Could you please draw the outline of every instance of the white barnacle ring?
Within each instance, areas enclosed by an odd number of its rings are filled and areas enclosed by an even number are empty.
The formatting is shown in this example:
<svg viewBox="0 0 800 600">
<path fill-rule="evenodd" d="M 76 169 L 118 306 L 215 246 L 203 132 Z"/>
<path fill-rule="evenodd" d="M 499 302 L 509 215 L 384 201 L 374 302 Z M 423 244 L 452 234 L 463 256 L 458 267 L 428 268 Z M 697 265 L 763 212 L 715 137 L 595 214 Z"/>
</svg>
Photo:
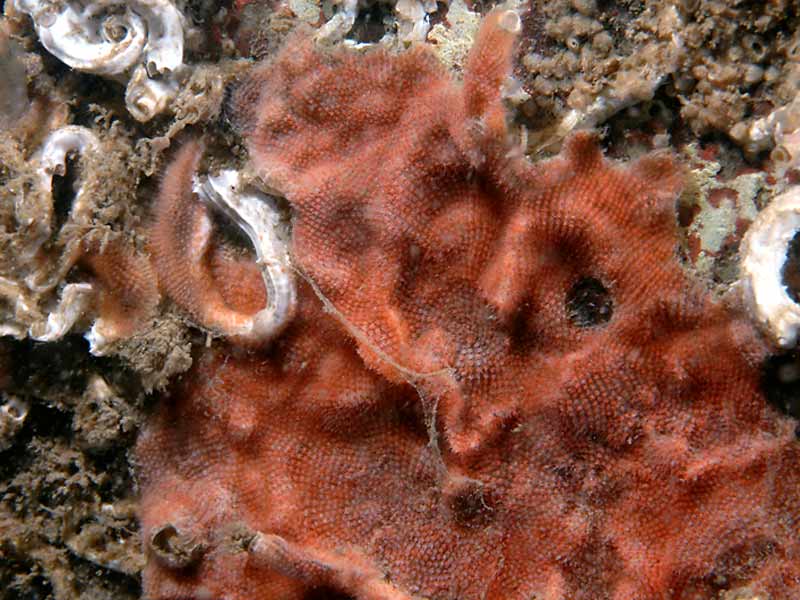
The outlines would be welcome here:
<svg viewBox="0 0 800 600">
<path fill-rule="evenodd" d="M 741 280 L 744 290 L 745 298 L 754 317 L 772 341 L 782 348 L 790 348 L 796 345 L 800 319 L 800 305 L 792 299 L 783 280 L 783 272 L 790 243 L 800 229 L 800 186 L 795 186 L 775 198 L 757 217 L 748 230 L 741 244 Z"/>
</svg>

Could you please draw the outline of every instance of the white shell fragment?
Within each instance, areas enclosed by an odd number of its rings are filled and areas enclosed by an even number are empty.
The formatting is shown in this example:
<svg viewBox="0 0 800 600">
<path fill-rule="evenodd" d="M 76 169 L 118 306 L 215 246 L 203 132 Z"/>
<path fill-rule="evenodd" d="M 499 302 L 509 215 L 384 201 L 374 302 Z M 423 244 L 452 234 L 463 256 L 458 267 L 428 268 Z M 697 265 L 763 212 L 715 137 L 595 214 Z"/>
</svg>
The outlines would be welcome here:
<svg viewBox="0 0 800 600">
<path fill-rule="evenodd" d="M 147 30 L 144 20 L 129 11 L 116 15 L 106 14 L 108 2 L 96 2 L 83 6 L 75 2 L 56 3 L 38 0 L 16 0 L 16 9 L 32 16 L 37 34 L 43 46 L 61 61 L 74 69 L 104 75 L 115 75 L 123 72 L 138 62 L 146 43 Z"/>
<path fill-rule="evenodd" d="M 38 193 L 48 198 L 46 205 L 42 206 L 36 194 L 22 194 L 15 199 L 15 215 L 19 224 L 26 229 L 26 245 L 21 251 L 26 259 L 33 258 L 52 235 L 52 227 L 54 206 L 52 201 L 53 179 L 55 175 L 63 176 L 66 172 L 68 156 L 72 153 L 79 155 L 90 153 L 96 153 L 99 146 L 96 136 L 87 128 L 76 126 L 65 126 L 51 133 L 34 156 L 33 160 L 38 163 L 36 171 L 38 178 Z M 88 207 L 86 196 L 85 182 L 81 180 L 71 210 L 71 220 L 81 222 L 86 219 Z M 25 280 L 28 287 L 41 292 L 44 288 L 53 287 L 53 283 L 37 281 L 39 276 L 35 275 Z"/>
<path fill-rule="evenodd" d="M 111 320 L 99 317 L 94 320 L 90 329 L 83 336 L 89 344 L 89 352 L 94 356 L 105 356 L 113 351 L 114 343 L 126 337 L 120 330 L 119 323 Z M 92 291 L 93 295 L 96 292 Z"/>
<path fill-rule="evenodd" d="M 84 337 L 89 344 L 89 352 L 94 356 L 106 356 L 113 343 L 121 337 L 113 331 L 103 319 L 99 317 L 93 324 L 89 331 L 84 334 Z"/>
<path fill-rule="evenodd" d="M 437 5 L 435 0 L 397 0 L 395 6 L 395 14 L 397 21 L 398 36 L 403 42 L 425 41 L 430 28 L 430 20 L 429 15 L 437 10 Z"/>
<path fill-rule="evenodd" d="M 741 245 L 741 276 L 744 294 L 753 315 L 773 342 L 783 348 L 795 347 L 800 326 L 800 306 L 792 300 L 783 281 L 782 272 L 790 242 L 800 230 L 800 187 L 794 187 L 775 198 L 757 217 L 746 233 Z"/>
<path fill-rule="evenodd" d="M 332 43 L 343 39 L 354 25 L 358 14 L 358 0 L 339 0 L 340 7 L 338 12 L 320 28 L 316 35 L 318 40 Z"/>
<path fill-rule="evenodd" d="M 30 409 L 28 402 L 19 397 L 7 395 L 4 393 L 0 395 L 0 451 L 7 449 L 11 444 L 15 435 L 22 427 Z"/>
<path fill-rule="evenodd" d="M 49 52 L 73 69 L 110 77 L 123 82 L 129 77 L 126 99 L 152 98 L 143 108 L 141 104 L 127 105 L 134 117 L 142 121 L 150 119 L 166 107 L 177 91 L 176 78 L 183 69 L 184 31 L 184 17 L 170 0 L 95 0 L 88 2 L 76 0 L 14 0 L 16 9 L 31 16 L 40 41 Z"/>
<path fill-rule="evenodd" d="M 65 284 L 57 307 L 47 316 L 47 320 L 43 323 L 35 323 L 29 330 L 30 336 L 37 341 L 50 342 L 60 339 L 69 332 L 72 328 L 89 310 L 92 304 L 95 293 L 92 285 L 87 283 Z"/>
<path fill-rule="evenodd" d="M 169 0 L 96 0 L 92 2 L 32 0 L 15 0 L 17 9 L 31 16 L 41 42 L 49 52 L 74 69 L 104 75 L 117 75 L 123 73 L 138 63 L 144 63 L 151 76 L 177 70 L 183 63 L 183 16 Z"/>
<path fill-rule="evenodd" d="M 220 210 L 242 229 L 254 246 L 258 264 L 261 270 L 268 298 L 266 307 L 253 315 L 236 331 L 226 331 L 225 334 L 261 343 L 273 339 L 293 317 L 296 306 L 296 288 L 289 255 L 287 239 L 278 205 L 272 197 L 252 189 L 242 186 L 239 173 L 234 170 L 222 170 L 217 176 L 195 177 L 193 189 L 202 201 Z"/>
<path fill-rule="evenodd" d="M 561 140 L 568 136 L 573 130 L 592 129 L 606 122 L 612 117 L 623 110 L 639 103 L 653 98 L 656 91 L 670 73 L 650 73 L 651 77 L 641 76 L 639 81 L 641 85 L 626 87 L 618 89 L 608 89 L 599 94 L 591 104 L 582 110 L 572 109 L 565 115 L 557 125 L 551 139 L 548 143 L 542 144 L 536 149 L 541 149 L 549 144 L 552 139 Z M 620 94 L 620 89 L 625 92 Z"/>
</svg>

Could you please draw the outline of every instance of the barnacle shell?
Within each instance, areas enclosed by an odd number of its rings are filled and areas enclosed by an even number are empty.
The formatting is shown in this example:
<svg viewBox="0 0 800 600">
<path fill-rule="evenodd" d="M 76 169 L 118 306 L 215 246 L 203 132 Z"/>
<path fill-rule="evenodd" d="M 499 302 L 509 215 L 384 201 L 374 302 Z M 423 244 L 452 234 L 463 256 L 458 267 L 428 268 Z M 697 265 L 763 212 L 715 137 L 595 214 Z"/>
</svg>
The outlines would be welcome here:
<svg viewBox="0 0 800 600">
<path fill-rule="evenodd" d="M 56 341 L 66 335 L 90 307 L 95 291 L 92 285 L 87 283 L 65 284 L 57 307 L 48 314 L 47 319 L 44 323 L 40 322 L 34 323 L 30 328 L 30 335 L 34 340 L 45 342 Z"/>
<path fill-rule="evenodd" d="M 339 11 L 327 22 L 323 25 L 317 33 L 317 39 L 322 41 L 333 42 L 340 40 L 348 33 L 354 24 L 358 13 L 358 0 L 343 0 Z"/>
<path fill-rule="evenodd" d="M 53 176 L 57 174 L 64 175 L 68 154 L 72 152 L 82 155 L 88 152 L 96 154 L 99 150 L 99 141 L 96 135 L 89 129 L 79 126 L 66 126 L 55 131 L 47 138 L 41 150 L 39 171 L 42 189 L 52 195 Z M 72 207 L 72 215 L 74 219 L 82 220 L 87 218 L 89 209 L 85 183 L 82 182 L 77 191 Z"/>
<path fill-rule="evenodd" d="M 800 324 L 800 305 L 793 301 L 782 279 L 782 274 L 789 244 L 800 229 L 800 187 L 793 187 L 786 192 L 778 196 L 760 213 L 747 232 L 741 245 L 742 262 L 741 260 L 742 279 L 745 295 L 754 316 L 772 340 L 780 347 L 787 348 L 795 345 Z"/>
</svg>

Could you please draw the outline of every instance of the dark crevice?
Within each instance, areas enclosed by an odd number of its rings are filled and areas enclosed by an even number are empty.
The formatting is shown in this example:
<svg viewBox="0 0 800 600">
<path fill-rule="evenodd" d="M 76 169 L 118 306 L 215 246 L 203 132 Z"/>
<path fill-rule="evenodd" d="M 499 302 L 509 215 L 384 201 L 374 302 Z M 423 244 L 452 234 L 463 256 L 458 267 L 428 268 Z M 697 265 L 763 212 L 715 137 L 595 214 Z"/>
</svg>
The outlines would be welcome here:
<svg viewBox="0 0 800 600">
<path fill-rule="evenodd" d="M 68 394 L 79 394 L 86 388 L 88 344 L 82 336 L 71 335 L 56 343 L 45 343 L 27 340 L 18 345 L 15 360 L 16 369 L 13 374 L 13 385 L 17 388 L 25 388 L 36 394 L 38 389 L 55 385 Z"/>
<path fill-rule="evenodd" d="M 55 406 L 42 402 L 32 402 L 25 424 L 25 428 L 31 427 L 28 433 L 23 429 L 22 435 L 29 438 L 36 436 L 49 438 L 58 437 L 68 439 L 72 434 L 72 413 L 61 409 Z"/>
<path fill-rule="evenodd" d="M 609 321 L 613 313 L 613 303 L 608 290 L 599 280 L 591 277 L 582 277 L 569 291 L 566 298 L 566 305 L 568 317 L 573 324 L 582 328 L 588 328 L 604 324 Z"/>
<path fill-rule="evenodd" d="M 531 318 L 531 300 L 522 301 L 509 319 L 506 332 L 511 343 L 511 350 L 518 355 L 525 355 L 535 350 L 538 346 L 540 339 L 536 331 L 532 329 L 533 321 Z"/>
<path fill-rule="evenodd" d="M 68 556 L 73 572 L 83 574 L 82 580 L 89 583 L 94 584 L 91 588 L 79 590 L 84 595 L 98 598 L 102 597 L 117 598 L 124 594 L 128 596 L 141 596 L 141 582 L 139 577 L 130 575 L 111 569 L 70 552 Z"/>
<path fill-rule="evenodd" d="M 202 25 L 207 23 L 224 8 L 230 8 L 232 4 L 232 0 L 188 0 L 186 4 L 186 11 L 195 25 Z"/>
<path fill-rule="evenodd" d="M 0 572 L 0 585 L 2 589 L 0 596 L 6 600 L 47 600 L 53 597 L 52 585 L 39 571 L 38 567 L 32 561 L 16 556 L 14 547 L 10 542 L 4 543 L 0 542 L 0 547 L 5 563 L 4 567 Z"/>
<path fill-rule="evenodd" d="M 303 596 L 303 600 L 356 600 L 353 596 L 329 586 L 320 586 L 307 591 Z"/>
<path fill-rule="evenodd" d="M 391 18 L 392 10 L 390 5 L 377 2 L 365 9 L 360 10 L 353 26 L 347 37 L 360 43 L 377 43 L 383 36 L 386 32 L 386 27 L 383 21 L 387 18 Z"/>
<path fill-rule="evenodd" d="M 121 100 L 124 96 L 124 87 L 120 83 L 97 75 L 75 71 L 69 71 L 70 83 L 76 97 L 81 98 L 81 102 L 76 104 L 73 110 L 73 124 L 91 128 L 95 126 L 98 114 L 96 106 L 102 106 L 120 114 L 126 114 L 125 103 Z"/>
<path fill-rule="evenodd" d="M 52 191 L 54 211 L 54 226 L 53 231 L 59 232 L 68 219 L 76 195 L 77 169 L 78 157 L 71 153 L 66 156 L 65 167 L 63 174 L 57 173 L 53 175 L 52 182 Z"/>
</svg>

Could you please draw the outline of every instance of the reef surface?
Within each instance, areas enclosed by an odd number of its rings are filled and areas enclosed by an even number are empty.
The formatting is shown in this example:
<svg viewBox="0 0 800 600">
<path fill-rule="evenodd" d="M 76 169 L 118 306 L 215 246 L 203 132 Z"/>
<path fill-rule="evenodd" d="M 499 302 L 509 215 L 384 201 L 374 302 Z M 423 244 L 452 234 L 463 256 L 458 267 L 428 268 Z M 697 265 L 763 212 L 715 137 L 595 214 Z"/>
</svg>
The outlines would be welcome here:
<svg viewBox="0 0 800 600">
<path fill-rule="evenodd" d="M 798 589 L 798 357 L 773 347 L 742 306 L 738 241 L 771 197 L 798 180 L 797 2 L 534 1 L 501 8 L 459 2 L 173 1 L 63 2 L 53 14 L 37 0 L 3 2 L 0 49 L 0 225 L 0 598 L 139 598 L 167 598 L 717 598 L 741 600 L 790 598 Z M 797 243 L 775 277 L 795 288 Z M 111 51 L 115 44 L 127 45 L 125 64 Z M 51 36 L 65 22 L 71 35 Z"/>
</svg>

